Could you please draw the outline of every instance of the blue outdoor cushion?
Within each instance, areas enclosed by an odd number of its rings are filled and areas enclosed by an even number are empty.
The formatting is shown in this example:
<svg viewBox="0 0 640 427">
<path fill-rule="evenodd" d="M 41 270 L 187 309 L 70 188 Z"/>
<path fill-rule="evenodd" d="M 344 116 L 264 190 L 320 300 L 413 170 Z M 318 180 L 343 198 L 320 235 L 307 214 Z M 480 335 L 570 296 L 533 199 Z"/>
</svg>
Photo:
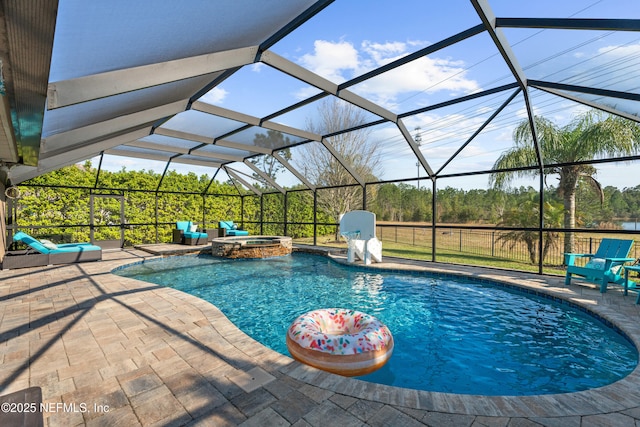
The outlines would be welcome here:
<svg viewBox="0 0 640 427">
<path fill-rule="evenodd" d="M 176 223 L 176 227 L 177 229 L 185 232 L 189 231 L 189 229 L 191 225 L 191 221 L 179 221 L 177 222 Z"/>
<path fill-rule="evenodd" d="M 183 235 L 188 238 L 205 238 L 205 240 L 208 236 L 208 234 L 203 232 L 184 232 Z"/>
<path fill-rule="evenodd" d="M 249 234 L 249 232 L 245 230 L 239 230 L 236 224 L 235 225 L 233 221 L 220 221 L 219 223 L 219 227 L 227 230 L 226 232 L 227 236 L 245 236 Z"/>
<path fill-rule="evenodd" d="M 101 247 L 87 243 L 82 244 L 58 245 L 58 248 L 54 250 L 51 250 L 50 254 L 65 253 L 83 252 L 96 251 L 101 251 L 102 249 Z"/>
<path fill-rule="evenodd" d="M 29 246 L 42 254 L 52 254 L 61 253 L 80 252 L 102 250 L 101 247 L 93 245 L 89 243 L 75 243 L 56 245 L 46 245 L 24 232 L 18 231 L 13 237 L 13 241 L 19 241 Z"/>
<path fill-rule="evenodd" d="M 181 230 L 184 237 L 193 239 L 196 238 L 201 238 L 205 239 L 208 237 L 208 233 L 194 231 L 190 231 L 194 225 L 192 221 L 177 221 L 176 224 L 176 229 Z"/>
<path fill-rule="evenodd" d="M 29 246 L 39 252 L 43 254 L 49 254 L 53 250 L 48 248 L 36 239 L 25 233 L 21 231 L 19 231 L 13 236 L 13 240 L 17 242 L 21 242 Z"/>
<path fill-rule="evenodd" d="M 219 227 L 222 228 L 229 230 L 233 229 L 234 223 L 233 221 L 220 221 L 219 223 Z"/>
</svg>

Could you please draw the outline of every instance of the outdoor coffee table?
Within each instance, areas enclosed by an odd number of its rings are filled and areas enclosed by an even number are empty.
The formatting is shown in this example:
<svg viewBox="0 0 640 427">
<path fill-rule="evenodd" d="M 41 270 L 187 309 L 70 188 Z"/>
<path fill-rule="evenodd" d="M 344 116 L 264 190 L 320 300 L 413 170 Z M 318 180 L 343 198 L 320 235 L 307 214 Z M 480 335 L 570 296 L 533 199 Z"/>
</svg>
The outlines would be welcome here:
<svg viewBox="0 0 640 427">
<path fill-rule="evenodd" d="M 625 277 L 624 288 L 624 295 L 627 295 L 628 291 L 628 276 L 630 271 L 640 272 L 640 265 L 633 265 L 631 266 L 624 266 L 625 272 L 624 279 Z M 636 300 L 636 304 L 640 304 L 640 288 Z"/>
</svg>

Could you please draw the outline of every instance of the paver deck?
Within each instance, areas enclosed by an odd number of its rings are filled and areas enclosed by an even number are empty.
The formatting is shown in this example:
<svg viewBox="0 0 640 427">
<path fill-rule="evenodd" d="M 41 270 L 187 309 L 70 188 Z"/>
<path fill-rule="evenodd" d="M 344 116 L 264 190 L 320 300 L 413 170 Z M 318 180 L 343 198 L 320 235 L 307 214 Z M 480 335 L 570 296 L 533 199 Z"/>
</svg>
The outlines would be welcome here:
<svg viewBox="0 0 640 427">
<path fill-rule="evenodd" d="M 418 426 L 640 426 L 640 369 L 636 368 L 627 378 L 605 387 L 577 393 L 524 397 L 459 395 L 411 390 L 369 383 L 316 370 L 262 346 L 235 327 L 214 305 L 180 291 L 110 274 L 115 267 L 154 257 L 147 252 L 135 249 L 105 253 L 101 262 L 0 271 L 0 396 L 37 385 L 42 388 L 45 426 L 229 426 L 233 425 L 254 426 Z M 618 326 L 640 347 L 640 307 L 635 303 L 635 293 L 624 297 L 618 288 L 603 294 L 588 286 L 574 284 L 565 288 L 560 278 L 505 271 L 389 259 L 385 259 L 384 268 L 450 271 L 499 280 L 547 292 L 589 308 Z"/>
</svg>

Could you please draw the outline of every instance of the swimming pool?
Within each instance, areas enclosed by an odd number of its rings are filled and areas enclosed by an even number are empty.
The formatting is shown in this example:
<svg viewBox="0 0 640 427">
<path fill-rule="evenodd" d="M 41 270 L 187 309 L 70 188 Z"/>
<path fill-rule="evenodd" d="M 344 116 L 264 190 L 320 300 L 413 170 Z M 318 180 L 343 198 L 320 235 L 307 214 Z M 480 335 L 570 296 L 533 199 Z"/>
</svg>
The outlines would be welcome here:
<svg viewBox="0 0 640 427">
<path fill-rule="evenodd" d="M 415 389 L 454 393 L 493 395 L 528 395 L 571 392 L 593 388 L 617 381 L 631 372 L 638 362 L 638 352 L 627 339 L 595 318 L 570 306 L 496 285 L 452 278 L 393 272 L 383 273 L 340 265 L 322 256 L 297 254 L 291 256 L 261 260 L 222 260 L 207 256 L 173 257 L 137 264 L 114 273 L 176 288 L 207 300 L 219 307 L 226 316 L 243 331 L 270 348 L 287 355 L 285 332 L 290 323 L 301 313 L 323 307 L 348 307 L 373 314 L 386 324 L 394 333 L 395 351 L 388 364 L 380 370 L 361 378 L 368 381 Z"/>
</svg>

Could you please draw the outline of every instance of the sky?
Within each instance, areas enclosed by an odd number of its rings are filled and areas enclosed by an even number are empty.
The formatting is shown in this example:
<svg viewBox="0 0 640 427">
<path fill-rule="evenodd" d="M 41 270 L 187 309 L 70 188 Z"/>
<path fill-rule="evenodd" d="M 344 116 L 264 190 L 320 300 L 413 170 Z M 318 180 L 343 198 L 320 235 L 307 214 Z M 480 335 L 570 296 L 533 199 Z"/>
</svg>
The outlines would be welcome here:
<svg viewBox="0 0 640 427">
<path fill-rule="evenodd" d="M 338 0 L 271 48 L 273 52 L 336 83 L 341 83 L 481 23 L 468 0 L 449 0 L 445 2 L 404 1 L 401 8 L 396 2 L 377 0 Z M 602 31 L 504 29 L 504 33 L 527 76 L 532 79 L 555 81 L 638 92 L 640 45 L 640 35 L 636 32 L 618 34 Z M 359 95 L 399 114 L 512 82 L 513 78 L 489 36 L 483 33 L 349 89 Z M 471 170 L 489 170 L 500 154 L 513 145 L 513 128 L 527 117 L 522 94 L 518 95 L 449 163 L 451 157 L 497 109 L 514 93 L 510 90 L 474 101 L 406 117 L 403 121 L 413 135 L 420 135 L 422 153 L 433 170 L 453 174 Z M 263 64 L 247 65 L 202 98 L 203 102 L 261 117 L 306 98 L 318 91 Z M 579 0 L 525 2 L 508 0 L 491 0 L 490 4 L 498 17 L 640 18 L 637 0 Z M 388 180 L 425 176 L 426 172 L 416 165 L 415 157 L 395 126 L 385 125 L 371 129 L 370 138 L 380 149 L 382 164 L 379 174 L 381 179 Z M 587 109 L 583 106 L 533 89 L 529 92 L 535 111 L 562 127 Z M 640 185 L 640 175 L 633 172 L 640 164 L 636 162 L 630 165 L 599 165 L 597 178 L 604 185 L 612 185 L 622 188 Z M 110 156 L 103 165 L 106 169 L 164 169 L 164 164 Z M 316 112 L 317 106 L 312 105 L 302 111 L 281 116 L 273 121 L 303 129 Z M 447 180 L 453 186 L 487 188 L 487 176 Z M 628 112 L 638 112 L 640 108 L 631 101 L 599 100 Z M 176 170 L 211 174 L 211 170 L 175 165 Z M 286 174 L 278 179 L 281 184 L 290 185 L 298 180 Z M 602 68 L 613 61 L 614 68 Z M 371 121 L 378 118 L 366 112 Z"/>
</svg>

